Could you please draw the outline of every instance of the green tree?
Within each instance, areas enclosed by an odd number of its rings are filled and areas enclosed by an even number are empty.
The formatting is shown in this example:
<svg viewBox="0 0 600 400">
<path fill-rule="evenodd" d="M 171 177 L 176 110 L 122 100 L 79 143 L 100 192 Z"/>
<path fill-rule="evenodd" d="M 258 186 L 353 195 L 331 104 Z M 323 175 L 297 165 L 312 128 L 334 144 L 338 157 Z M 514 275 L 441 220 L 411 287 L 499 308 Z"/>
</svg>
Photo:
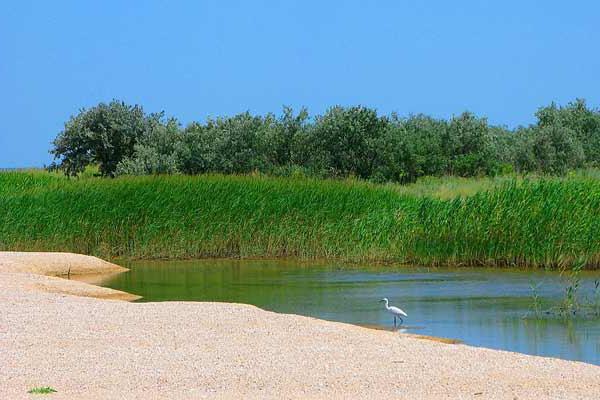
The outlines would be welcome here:
<svg viewBox="0 0 600 400">
<path fill-rule="evenodd" d="M 504 174 L 515 172 L 516 167 L 516 150 L 517 140 L 515 133 L 504 127 L 496 126 L 488 126 L 488 132 L 490 137 L 491 157 L 499 165 L 499 173 Z"/>
<path fill-rule="evenodd" d="M 491 143 L 491 138 L 486 119 L 477 117 L 470 112 L 465 112 L 459 116 L 452 118 L 442 139 L 442 144 L 450 161 L 449 169 L 449 173 L 464 176 L 471 176 L 489 174 L 493 174 L 499 165 L 493 158 Z"/>
<path fill-rule="evenodd" d="M 138 141 L 134 146 L 134 154 L 130 157 L 126 157 L 118 163 L 115 173 L 117 175 L 138 175 L 161 174 L 173 174 L 179 172 L 179 159 L 177 151 L 182 140 L 178 122 L 174 119 L 170 119 L 165 125 L 157 121 L 151 123 L 149 129 Z"/>
<path fill-rule="evenodd" d="M 556 174 L 563 174 L 569 169 L 578 168 L 582 166 L 585 160 L 585 155 L 581 143 L 578 141 L 576 133 L 572 130 L 563 126 L 544 126 L 533 130 L 534 135 L 531 141 L 532 151 L 539 170 L 545 173 Z"/>
<path fill-rule="evenodd" d="M 229 117 L 210 119 L 204 123 L 193 122 L 182 131 L 175 120 L 164 121 L 163 113 L 146 115 L 141 107 L 114 101 L 108 104 L 102 103 L 71 118 L 53 142 L 52 152 L 58 161 L 56 165 L 68 175 L 77 175 L 89 164 L 98 164 L 101 175 L 175 173 L 196 174 L 209 172 L 232 173 L 260 172 L 281 175 L 301 174 L 322 177 L 339 177 L 354 176 L 375 181 L 411 182 L 422 176 L 447 174 L 464 176 L 533 171 L 559 175 L 570 169 L 585 166 L 600 166 L 600 111 L 588 108 L 582 99 L 562 107 L 554 104 L 538 109 L 536 125 L 509 130 L 502 127 L 488 125 L 487 120 L 466 112 L 447 121 L 423 115 L 412 115 L 406 118 L 379 116 L 375 110 L 364 107 L 334 107 L 312 120 L 304 108 L 297 114 L 287 106 L 281 115 L 254 116 L 248 112 Z"/>
<path fill-rule="evenodd" d="M 210 129 L 206 126 L 196 122 L 194 122 L 187 126 L 182 135 L 180 143 L 178 143 L 176 150 L 179 167 L 182 173 L 189 174 L 196 174 L 205 173 L 211 171 L 218 171 L 217 164 L 218 153 L 217 142 L 219 132 L 215 129 Z"/>
<path fill-rule="evenodd" d="M 119 101 L 113 100 L 109 104 L 101 103 L 89 110 L 81 109 L 78 115 L 70 118 L 63 129 L 53 142 L 53 147 L 50 151 L 58 161 L 55 166 L 71 176 L 75 176 L 84 170 L 88 164 L 98 164 L 100 174 L 104 176 L 114 176 L 118 164 L 125 158 L 133 156 L 135 143 L 148 131 L 151 125 L 159 122 L 163 114 L 154 114 L 146 116 L 141 106 L 131 106 Z"/>
<path fill-rule="evenodd" d="M 299 136 L 306 126 L 308 115 L 308 111 L 303 107 L 298 114 L 294 114 L 293 109 L 289 107 L 284 107 L 282 115 L 278 118 L 266 120 L 268 123 L 263 132 L 265 136 L 264 139 L 266 144 L 265 149 L 268 164 L 274 166 L 284 166 L 293 163 L 294 153 L 297 149 L 297 144 Z"/>
<path fill-rule="evenodd" d="M 534 146 L 533 145 L 537 128 L 533 127 L 518 127 L 514 134 L 514 161 L 513 161 L 517 171 L 523 173 L 537 171 L 539 167 L 534 150 L 533 152 Z"/>
<path fill-rule="evenodd" d="M 267 148 L 267 133 L 276 122 L 272 114 L 265 117 L 253 116 L 247 112 L 232 117 L 209 120 L 205 129 L 207 134 L 215 140 L 215 170 L 224 173 L 248 173 L 256 170 L 263 171 L 268 167 Z"/>
<path fill-rule="evenodd" d="M 442 140 L 448 128 L 446 121 L 436 119 L 422 114 L 408 116 L 405 120 L 400 120 L 393 115 L 391 119 L 397 121 L 396 124 L 401 124 L 405 132 L 407 144 L 414 159 L 414 178 L 427 175 L 430 176 L 439 176 L 447 173 L 450 162 Z"/>
<path fill-rule="evenodd" d="M 405 127 L 401 124 L 397 123 L 390 123 L 379 137 L 372 141 L 373 147 L 372 152 L 374 156 L 373 167 L 369 179 L 378 182 L 389 182 L 387 181 L 406 183 L 415 181 L 418 176 L 418 168 L 415 154 L 413 148 L 409 142 Z"/>
<path fill-rule="evenodd" d="M 553 103 L 550 105 L 539 109 L 536 114 L 538 121 L 537 125 L 541 128 L 554 127 L 564 127 L 569 129 L 573 132 L 574 136 L 581 144 L 585 157 L 585 162 L 592 166 L 600 166 L 600 111 L 591 109 L 587 107 L 585 100 L 581 99 L 577 99 L 564 107 L 560 107 Z"/>
<path fill-rule="evenodd" d="M 308 151 L 311 151 L 312 159 L 311 163 L 315 165 L 320 169 L 326 169 L 333 175 L 347 176 L 352 175 L 367 179 L 372 175 L 376 156 L 374 152 L 376 146 L 375 142 L 380 139 L 388 124 L 387 119 L 378 117 L 375 110 L 360 106 L 347 108 L 337 106 L 328 110 L 325 115 L 317 117 L 315 125 L 310 132 L 310 142 Z"/>
</svg>

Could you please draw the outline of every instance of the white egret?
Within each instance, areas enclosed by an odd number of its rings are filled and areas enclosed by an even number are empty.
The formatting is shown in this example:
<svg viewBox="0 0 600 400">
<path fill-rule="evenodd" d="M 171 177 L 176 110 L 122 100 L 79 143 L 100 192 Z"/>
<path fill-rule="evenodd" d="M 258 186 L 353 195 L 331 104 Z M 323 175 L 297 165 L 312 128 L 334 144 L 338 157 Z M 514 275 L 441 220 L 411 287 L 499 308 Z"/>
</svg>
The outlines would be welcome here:
<svg viewBox="0 0 600 400">
<path fill-rule="evenodd" d="M 393 306 L 389 307 L 389 302 L 387 298 L 384 298 L 379 301 L 381 302 L 385 302 L 385 309 L 389 312 L 394 316 L 394 327 L 396 327 L 396 318 L 400 319 L 400 324 L 404 323 L 403 322 L 402 316 L 407 317 L 407 315 L 404 311 L 397 307 Z"/>
</svg>

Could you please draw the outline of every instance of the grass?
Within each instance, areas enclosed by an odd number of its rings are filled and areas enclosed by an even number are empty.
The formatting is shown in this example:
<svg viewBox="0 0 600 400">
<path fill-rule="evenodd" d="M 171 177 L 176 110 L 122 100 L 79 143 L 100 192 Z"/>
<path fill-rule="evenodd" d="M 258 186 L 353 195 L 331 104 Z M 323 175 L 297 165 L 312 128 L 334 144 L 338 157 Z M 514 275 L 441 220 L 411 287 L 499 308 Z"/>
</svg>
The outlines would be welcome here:
<svg viewBox="0 0 600 400">
<path fill-rule="evenodd" d="M 330 258 L 357 261 L 415 263 L 431 265 L 484 265 L 565 268 L 580 264 L 592 269 L 600 267 L 600 182 L 596 171 L 577 173 L 564 178 L 526 178 L 512 177 L 475 179 L 429 178 L 408 186 L 371 184 L 364 182 L 220 175 L 190 176 L 127 177 L 116 179 L 85 178 L 73 179 L 38 171 L 0 173 L 0 250 L 43 251 L 71 251 L 111 258 L 277 257 Z"/>
<path fill-rule="evenodd" d="M 46 386 L 47 387 L 37 387 L 33 388 L 28 391 L 29 394 L 49 394 L 58 392 L 54 389 L 50 387 Z"/>
<path fill-rule="evenodd" d="M 394 184 L 390 185 L 397 193 L 411 196 L 426 197 L 430 197 L 442 200 L 450 200 L 459 197 L 469 197 L 481 191 L 492 190 L 512 181 L 521 181 L 522 177 L 514 176 L 490 177 L 472 178 L 452 177 L 424 177 L 420 179 L 415 183 L 406 185 L 400 185 Z"/>
</svg>

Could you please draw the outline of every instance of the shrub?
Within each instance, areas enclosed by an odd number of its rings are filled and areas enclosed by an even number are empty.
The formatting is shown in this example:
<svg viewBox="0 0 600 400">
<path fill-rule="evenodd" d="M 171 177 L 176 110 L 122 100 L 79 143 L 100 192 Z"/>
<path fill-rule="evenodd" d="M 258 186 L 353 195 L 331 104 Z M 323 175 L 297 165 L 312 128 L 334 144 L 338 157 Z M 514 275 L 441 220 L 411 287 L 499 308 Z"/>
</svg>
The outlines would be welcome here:
<svg viewBox="0 0 600 400">
<path fill-rule="evenodd" d="M 131 157 L 138 139 L 146 133 L 151 125 L 159 122 L 163 114 L 153 114 L 148 117 L 140 106 L 133 106 L 114 100 L 108 104 L 102 103 L 88 110 L 82 109 L 78 115 L 70 118 L 64 129 L 53 142 L 51 153 L 60 161 L 55 165 L 68 175 L 74 176 L 82 172 L 86 166 L 93 163 L 98 164 L 100 174 L 104 176 L 113 176 L 119 163 L 126 157 Z"/>
<path fill-rule="evenodd" d="M 580 142 L 584 156 L 584 161 L 591 166 L 600 166 L 600 112 L 587 107 L 585 100 L 581 99 L 575 101 L 570 103 L 565 107 L 559 107 L 553 103 L 546 107 L 540 108 L 536 114 L 539 128 L 559 127 L 568 128 L 572 137 L 574 137 Z"/>
<path fill-rule="evenodd" d="M 134 145 L 134 156 L 123 159 L 117 166 L 115 173 L 117 175 L 137 175 L 160 174 L 173 174 L 179 171 L 177 150 L 181 141 L 181 134 L 176 120 L 169 120 L 166 125 L 158 122 L 152 123 L 148 132 L 138 140 L 138 143 Z"/>
<path fill-rule="evenodd" d="M 461 176 L 472 176 L 488 174 L 492 174 L 497 168 L 497 161 L 492 158 L 491 137 L 485 118 L 478 118 L 471 113 L 466 112 L 458 116 L 451 119 L 447 129 L 442 139 L 442 143 L 449 160 L 449 173 Z"/>
<path fill-rule="evenodd" d="M 512 130 L 497 126 L 490 126 L 486 119 L 465 112 L 446 121 L 419 114 L 400 119 L 397 115 L 379 116 L 375 110 L 361 106 L 351 107 L 336 106 L 312 120 L 305 108 L 296 114 L 287 106 L 281 115 L 254 116 L 247 112 L 230 117 L 211 119 L 204 123 L 193 122 L 182 130 L 175 120 L 164 120 L 162 113 L 146 115 L 140 106 L 129 106 L 121 102 L 102 103 L 71 118 L 55 140 L 52 152 L 59 162 L 50 167 L 61 169 L 68 175 L 78 175 L 90 164 L 97 164 L 99 173 L 104 176 L 176 173 L 197 174 L 212 172 L 235 174 L 257 172 L 276 175 L 288 175 L 294 171 L 313 177 L 355 177 L 380 182 L 414 182 L 418 177 L 452 175 L 464 177 L 529 172 L 561 174 L 572 168 L 600 166 L 600 112 L 588 108 L 582 99 L 563 107 L 552 104 L 537 111 L 537 124 Z"/>
<path fill-rule="evenodd" d="M 444 146 L 442 142 L 442 138 L 447 129 L 447 125 L 446 121 L 440 120 L 421 114 L 414 115 L 402 121 L 397 120 L 396 124 L 402 124 L 406 137 L 406 141 L 414 158 L 415 168 L 415 177 L 424 176 L 440 176 L 446 174 L 448 170 L 449 162 Z"/>
<path fill-rule="evenodd" d="M 569 169 L 577 168 L 582 166 L 585 156 L 582 146 L 577 139 L 574 131 L 568 128 L 560 126 L 545 126 L 534 130 L 535 134 L 532 142 L 533 148 L 533 153 L 537 162 L 537 169 L 545 173 L 558 174 L 563 174 Z"/>
<path fill-rule="evenodd" d="M 206 127 L 206 134 L 214 140 L 214 170 L 225 173 L 247 173 L 256 170 L 262 171 L 266 169 L 268 162 L 266 151 L 268 144 L 265 140 L 267 136 L 266 131 L 273 128 L 275 120 L 271 114 L 265 117 L 253 116 L 247 112 L 232 117 L 209 120 Z"/>
<path fill-rule="evenodd" d="M 317 117 L 314 127 L 311 131 L 309 147 L 313 158 L 311 163 L 318 169 L 325 169 L 335 176 L 343 176 L 354 175 L 361 178 L 370 178 L 373 172 L 376 142 L 380 140 L 387 126 L 387 119 L 378 117 L 376 111 L 361 106 L 346 108 L 337 106 L 330 109 L 322 116 Z"/>
</svg>

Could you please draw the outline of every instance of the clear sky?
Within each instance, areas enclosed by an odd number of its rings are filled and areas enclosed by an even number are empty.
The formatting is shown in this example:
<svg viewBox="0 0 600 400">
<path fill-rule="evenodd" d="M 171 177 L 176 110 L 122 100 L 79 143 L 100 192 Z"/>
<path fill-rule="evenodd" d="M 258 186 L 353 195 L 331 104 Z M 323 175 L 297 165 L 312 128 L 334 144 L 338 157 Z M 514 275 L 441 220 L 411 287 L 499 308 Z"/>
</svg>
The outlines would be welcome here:
<svg viewBox="0 0 600 400">
<path fill-rule="evenodd" d="M 361 104 L 377 108 L 380 113 L 395 111 L 402 115 L 420 112 L 443 118 L 468 110 L 488 117 L 491 123 L 512 126 L 531 123 L 537 107 L 555 101 L 563 104 L 580 96 L 597 108 L 600 104 L 600 1 L 467 1 L 429 0 L 233 1 L 227 0 L 147 1 L 29 1 L 3 2 L 0 17 L 0 167 L 40 166 L 51 161 L 47 149 L 67 118 L 82 108 L 115 98 L 143 105 L 148 112 L 164 110 L 184 123 L 212 116 L 229 115 L 248 110 L 254 113 L 280 112 L 282 105 L 307 106 L 311 114 L 322 113 L 328 106 Z"/>
</svg>

